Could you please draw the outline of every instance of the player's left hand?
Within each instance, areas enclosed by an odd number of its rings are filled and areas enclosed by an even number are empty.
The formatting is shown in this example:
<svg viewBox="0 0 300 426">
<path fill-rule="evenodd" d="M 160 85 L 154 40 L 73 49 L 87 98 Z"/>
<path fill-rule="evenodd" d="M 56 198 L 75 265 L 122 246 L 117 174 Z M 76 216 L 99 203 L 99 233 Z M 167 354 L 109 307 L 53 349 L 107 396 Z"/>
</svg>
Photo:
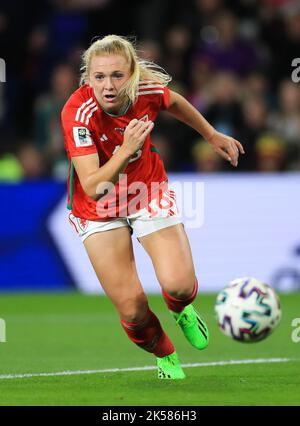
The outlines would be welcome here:
<svg viewBox="0 0 300 426">
<path fill-rule="evenodd" d="M 219 132 L 215 131 L 213 135 L 209 138 L 208 143 L 213 147 L 214 151 L 224 158 L 224 159 L 228 161 L 235 167 L 238 165 L 238 158 L 240 153 L 245 154 L 244 148 L 241 143 L 233 138 Z"/>
</svg>

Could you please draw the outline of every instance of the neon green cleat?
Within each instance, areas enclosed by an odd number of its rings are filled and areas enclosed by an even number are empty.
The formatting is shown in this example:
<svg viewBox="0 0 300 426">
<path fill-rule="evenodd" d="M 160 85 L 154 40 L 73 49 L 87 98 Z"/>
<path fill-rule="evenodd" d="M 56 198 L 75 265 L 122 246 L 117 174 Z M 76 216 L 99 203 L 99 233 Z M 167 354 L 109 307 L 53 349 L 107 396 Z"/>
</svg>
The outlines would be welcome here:
<svg viewBox="0 0 300 426">
<path fill-rule="evenodd" d="M 209 334 L 207 326 L 204 321 L 197 312 L 194 308 L 192 303 L 184 308 L 184 310 L 180 313 L 171 312 L 175 319 L 177 323 L 181 328 L 186 338 L 190 343 L 191 345 L 200 350 L 204 349 L 208 346 L 209 340 Z"/>
<path fill-rule="evenodd" d="M 160 379 L 183 379 L 186 377 L 185 374 L 182 369 L 176 351 L 171 354 L 161 358 L 157 357 L 158 377 Z"/>
</svg>

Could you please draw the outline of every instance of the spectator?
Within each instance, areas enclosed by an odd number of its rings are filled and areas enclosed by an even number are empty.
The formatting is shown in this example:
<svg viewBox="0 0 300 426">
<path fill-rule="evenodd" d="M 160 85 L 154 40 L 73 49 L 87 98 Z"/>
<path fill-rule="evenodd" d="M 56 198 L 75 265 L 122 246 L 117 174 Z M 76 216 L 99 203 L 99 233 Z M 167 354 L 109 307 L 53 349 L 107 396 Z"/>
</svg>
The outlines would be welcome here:
<svg viewBox="0 0 300 426">
<path fill-rule="evenodd" d="M 158 63 L 162 61 L 162 55 L 161 48 L 158 42 L 155 41 L 150 39 L 143 39 L 139 45 L 139 50 L 138 48 L 140 58 L 149 61 L 156 63 Z"/>
<path fill-rule="evenodd" d="M 222 170 L 222 161 L 218 155 L 214 151 L 210 145 L 204 140 L 200 139 L 201 140 L 197 140 L 192 149 L 192 154 L 194 165 L 194 171 L 199 172 L 205 173 L 216 172 Z"/>
<path fill-rule="evenodd" d="M 15 152 L 15 144 L 10 142 L 14 139 L 8 134 L 2 132 L 2 138 L 0 146 L 0 182 L 13 183 L 21 181 L 23 177 L 23 170 Z"/>
<path fill-rule="evenodd" d="M 270 97 L 269 90 L 269 85 L 267 77 L 264 73 L 258 71 L 254 71 L 247 76 L 242 82 L 243 88 L 242 86 L 243 96 L 246 97 L 258 97 L 263 98 L 271 103 L 273 99 Z"/>
<path fill-rule="evenodd" d="M 243 77 L 256 69 L 260 66 L 260 62 L 257 44 L 252 44 L 250 43 L 239 35 L 239 30 L 237 21 L 233 13 L 226 11 L 219 14 L 215 21 L 215 35 L 213 39 L 203 40 L 197 50 L 196 55 L 197 60 L 204 59 L 212 63 L 216 70 L 232 72 L 238 76 Z"/>
<path fill-rule="evenodd" d="M 280 137 L 284 139 L 288 147 L 291 157 L 296 151 L 297 153 L 300 146 L 300 89 L 298 85 L 289 80 L 285 80 L 280 84 L 279 91 L 279 108 L 274 111 L 270 116 L 270 126 Z"/>
<path fill-rule="evenodd" d="M 188 86 L 189 78 L 190 74 L 189 67 L 189 61 L 191 46 L 191 34 L 187 26 L 181 25 L 174 25 L 167 30 L 164 41 L 165 47 L 164 58 L 163 62 L 164 68 L 168 69 L 168 72 L 172 75 L 174 80 L 185 84 L 185 86 Z"/>
<path fill-rule="evenodd" d="M 270 49 L 271 59 L 272 66 L 269 73 L 272 84 L 274 89 L 277 89 L 281 81 L 290 77 L 292 70 L 291 66 L 293 59 L 299 57 L 300 35 L 300 8 L 299 1 L 286 2 L 286 4 L 280 5 L 276 9 L 271 7 L 272 13 L 272 17 L 268 20 L 265 19 L 262 25 L 262 35 L 268 44 Z"/>
<path fill-rule="evenodd" d="M 167 138 L 166 136 L 160 133 L 154 133 L 152 136 L 152 142 L 159 153 L 163 161 L 166 171 L 172 171 L 174 164 L 173 165 L 174 160 L 172 151 L 171 147 L 171 143 Z"/>
<path fill-rule="evenodd" d="M 282 139 L 280 139 L 277 135 L 271 134 L 262 134 L 258 139 L 255 145 L 256 156 L 257 166 L 257 171 L 264 172 L 279 172 L 285 170 L 286 148 Z"/>
<path fill-rule="evenodd" d="M 16 156 L 12 154 L 7 152 L 2 155 L 0 155 L 0 182 L 6 182 L 15 183 L 21 181 L 23 177 L 23 172 L 22 167 L 18 160 Z"/>
<path fill-rule="evenodd" d="M 300 160 L 300 90 L 298 85 L 288 80 L 286 80 L 281 83 L 279 90 L 279 107 L 270 114 L 269 119 L 270 128 L 280 136 L 285 141 L 287 148 L 287 153 L 291 166 L 296 160 L 296 162 Z"/>
<path fill-rule="evenodd" d="M 35 107 L 35 144 L 47 163 L 48 168 L 53 177 L 61 179 L 65 178 L 67 174 L 67 159 L 66 159 L 62 132 L 61 127 L 61 120 L 60 116 L 62 107 L 76 86 L 76 76 L 71 65 L 63 64 L 57 66 L 53 72 L 50 92 L 43 95 L 37 99 Z"/>
<path fill-rule="evenodd" d="M 260 136 L 269 130 L 267 121 L 268 117 L 268 108 L 264 97 L 258 95 L 254 95 L 244 99 L 242 111 L 243 112 L 242 125 L 239 130 L 238 136 L 244 145 L 247 155 L 241 158 L 239 164 L 240 169 L 248 171 L 255 170 L 257 157 L 255 149 L 255 145 Z"/>
<path fill-rule="evenodd" d="M 18 86 L 19 95 L 18 102 L 15 101 L 15 115 L 20 128 L 18 136 L 23 138 L 31 136 L 34 104 L 37 96 L 38 96 L 46 89 L 50 77 L 53 64 L 49 58 L 49 46 L 50 42 L 46 28 L 42 26 L 37 26 L 30 31 L 25 41 L 24 56 L 22 65 L 21 74 L 18 80 Z"/>
<path fill-rule="evenodd" d="M 82 53 L 93 37 L 111 32 L 127 35 L 135 34 L 146 59 L 163 64 L 173 75 L 172 89 L 181 93 L 220 130 L 233 135 L 245 144 L 247 154 L 240 159 L 239 170 L 258 170 L 255 144 L 260 137 L 270 132 L 279 136 L 285 145 L 285 157 L 283 169 L 299 168 L 300 140 L 299 84 L 291 83 L 292 60 L 300 56 L 300 11 L 299 0 L 272 0 L 232 2 L 228 0 L 195 0 L 183 3 L 178 0 L 147 0 L 127 2 L 116 2 L 112 0 L 51 0 L 43 3 L 35 0 L 33 9 L 20 2 L 4 2 L 0 11 L 0 57 L 5 59 L 7 67 L 7 81 L 0 86 L 0 131 L 8 135 L 9 150 L 2 151 L 2 164 L 12 164 L 16 154 L 15 140 L 26 139 L 32 140 L 47 164 L 40 174 L 64 178 L 66 173 L 66 165 L 63 151 L 59 117 L 61 106 L 77 84 L 78 80 L 72 69 L 78 69 Z M 190 147 L 197 134 L 161 115 L 160 120 L 160 133 L 157 137 L 157 142 L 166 156 L 167 167 L 174 171 L 190 171 L 195 166 Z M 26 156 L 30 151 L 35 159 L 36 154 L 28 148 Z M 17 55 L 11 46 L 17 46 Z M 4 155 L 8 160 L 3 163 Z M 128 18 L 124 21 L 124 12 Z"/>
<path fill-rule="evenodd" d="M 34 145 L 28 142 L 22 144 L 18 151 L 18 159 L 22 167 L 23 173 L 23 177 L 26 179 L 37 179 L 41 178 L 45 176 L 45 164 L 43 158 Z"/>
<path fill-rule="evenodd" d="M 211 86 L 211 95 L 212 101 L 206 111 L 205 115 L 208 121 L 210 121 L 217 130 L 226 134 L 231 134 L 234 138 L 241 124 L 242 119 L 241 112 L 241 103 L 239 99 L 239 92 L 240 86 L 239 81 L 235 78 L 233 74 L 225 72 L 220 72 L 213 80 Z"/>
<path fill-rule="evenodd" d="M 222 11 L 225 7 L 225 0 L 195 0 L 187 7 L 186 3 L 182 5 L 182 10 L 179 10 L 180 20 L 184 24 L 191 28 L 193 36 L 197 41 L 201 37 L 207 35 L 212 34 L 211 31 L 214 32 L 213 27 L 216 15 Z"/>
<path fill-rule="evenodd" d="M 207 61 L 203 60 L 199 60 L 194 62 L 191 72 L 191 90 L 189 95 L 187 96 L 192 105 L 202 113 L 208 108 L 208 106 L 212 101 L 212 94 L 210 89 L 212 86 L 212 79 L 214 79 L 214 76 L 212 72 L 212 68 L 211 64 Z"/>
</svg>

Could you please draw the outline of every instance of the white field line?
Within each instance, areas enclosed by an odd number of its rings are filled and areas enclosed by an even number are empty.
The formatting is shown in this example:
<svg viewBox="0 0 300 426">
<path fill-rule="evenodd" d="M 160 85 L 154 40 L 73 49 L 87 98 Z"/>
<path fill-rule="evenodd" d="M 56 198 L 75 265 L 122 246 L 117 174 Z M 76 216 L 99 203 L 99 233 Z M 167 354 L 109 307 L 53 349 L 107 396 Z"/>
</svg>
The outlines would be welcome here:
<svg viewBox="0 0 300 426">
<path fill-rule="evenodd" d="M 81 375 L 91 374 L 106 373 L 113 373 L 122 372 L 139 371 L 154 370 L 158 367 L 154 366 L 145 366 L 143 367 L 119 368 L 96 370 L 63 371 L 62 372 L 40 373 L 13 374 L 0 375 L 0 380 L 5 379 L 16 379 L 38 377 L 49 377 L 60 376 Z M 252 364 L 271 363 L 279 363 L 293 361 L 288 358 L 270 358 L 268 359 L 260 358 L 257 359 L 233 360 L 200 363 L 186 364 L 182 364 L 182 367 L 188 368 L 203 367 L 223 366 L 230 365 Z"/>
</svg>

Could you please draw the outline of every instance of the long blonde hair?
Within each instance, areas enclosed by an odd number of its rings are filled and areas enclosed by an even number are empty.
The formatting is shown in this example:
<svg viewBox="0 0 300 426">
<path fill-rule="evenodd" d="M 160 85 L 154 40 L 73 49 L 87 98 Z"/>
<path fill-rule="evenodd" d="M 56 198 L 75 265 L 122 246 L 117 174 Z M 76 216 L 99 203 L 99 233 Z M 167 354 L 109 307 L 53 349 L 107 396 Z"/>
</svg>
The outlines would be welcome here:
<svg viewBox="0 0 300 426">
<path fill-rule="evenodd" d="M 162 67 L 152 62 L 141 59 L 138 55 L 135 43 L 124 37 L 115 35 L 108 35 L 93 42 L 89 48 L 84 53 L 82 57 L 82 65 L 80 69 L 81 72 L 80 85 L 88 83 L 91 59 L 95 56 L 100 55 L 118 54 L 124 56 L 130 65 L 131 71 L 131 76 L 127 82 L 124 85 L 119 95 L 121 99 L 129 98 L 132 104 L 136 101 L 138 85 L 141 81 L 157 82 L 166 87 L 172 78 Z"/>
</svg>

